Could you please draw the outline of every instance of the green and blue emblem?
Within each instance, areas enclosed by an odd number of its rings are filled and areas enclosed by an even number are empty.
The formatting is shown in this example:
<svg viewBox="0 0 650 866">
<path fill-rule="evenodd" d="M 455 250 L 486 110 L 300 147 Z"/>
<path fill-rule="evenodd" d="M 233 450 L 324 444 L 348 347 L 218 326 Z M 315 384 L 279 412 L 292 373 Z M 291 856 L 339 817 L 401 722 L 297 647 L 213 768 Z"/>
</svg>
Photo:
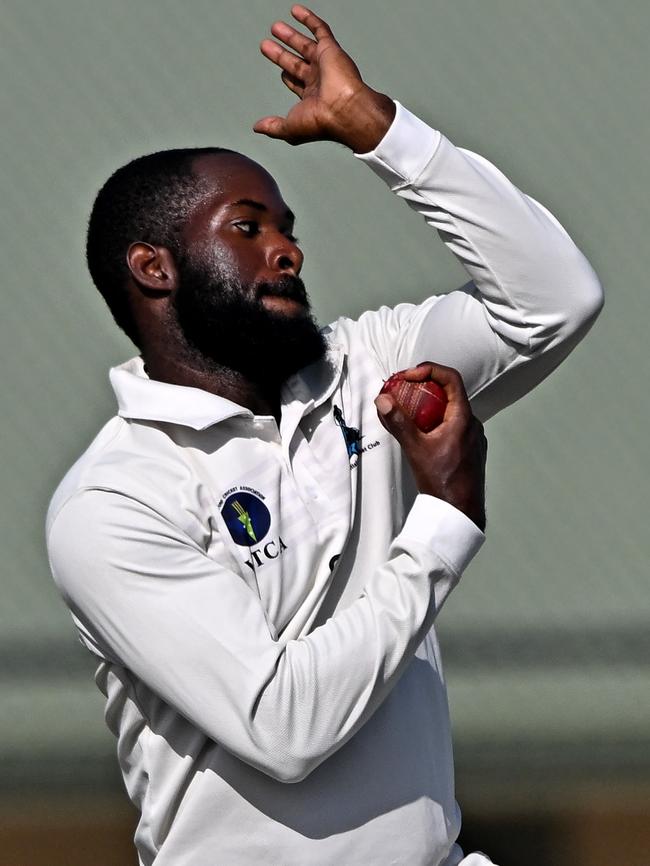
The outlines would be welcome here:
<svg viewBox="0 0 650 866">
<path fill-rule="evenodd" d="M 239 491 L 227 497 L 221 509 L 221 514 L 234 541 L 237 545 L 251 547 L 259 543 L 267 534 L 270 528 L 271 518 L 269 510 L 259 497 L 254 494 L 244 491 Z"/>
</svg>

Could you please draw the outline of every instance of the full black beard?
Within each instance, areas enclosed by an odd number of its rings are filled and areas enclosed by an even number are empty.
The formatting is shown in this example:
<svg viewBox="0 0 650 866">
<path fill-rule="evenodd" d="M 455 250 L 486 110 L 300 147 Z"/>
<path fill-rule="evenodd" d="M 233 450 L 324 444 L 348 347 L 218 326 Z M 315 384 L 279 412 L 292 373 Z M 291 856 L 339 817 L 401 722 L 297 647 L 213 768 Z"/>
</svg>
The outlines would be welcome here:
<svg viewBox="0 0 650 866">
<path fill-rule="evenodd" d="M 177 324 L 188 345 L 206 360 L 240 373 L 254 382 L 279 385 L 298 370 L 324 357 L 328 346 L 312 316 L 304 284 L 299 277 L 285 274 L 272 283 L 259 283 L 246 289 L 215 264 L 206 266 L 181 256 L 177 263 L 179 287 L 174 297 Z M 295 300 L 304 305 L 304 314 L 287 315 L 266 309 L 261 300 L 264 295 L 284 296 Z"/>
</svg>

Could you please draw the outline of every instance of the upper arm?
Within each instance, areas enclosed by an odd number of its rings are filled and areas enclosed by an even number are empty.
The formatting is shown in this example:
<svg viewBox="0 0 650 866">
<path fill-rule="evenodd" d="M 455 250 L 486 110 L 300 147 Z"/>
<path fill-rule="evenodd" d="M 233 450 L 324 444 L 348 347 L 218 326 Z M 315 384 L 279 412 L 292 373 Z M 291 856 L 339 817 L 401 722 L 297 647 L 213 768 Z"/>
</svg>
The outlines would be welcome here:
<svg viewBox="0 0 650 866">
<path fill-rule="evenodd" d="M 484 419 L 530 390 L 558 365 L 586 333 L 602 306 L 603 292 L 594 270 L 552 213 L 521 191 L 495 166 L 481 156 L 458 147 L 400 108 L 394 126 L 374 153 L 365 160 L 413 210 L 417 211 L 435 231 L 466 271 L 471 281 L 459 290 L 417 305 L 400 305 L 394 311 L 382 310 L 369 314 L 363 326 L 370 346 L 387 374 L 428 359 L 460 370 L 476 414 Z"/>
<path fill-rule="evenodd" d="M 178 527 L 145 505 L 120 494 L 99 490 L 82 490 L 66 502 L 49 528 L 48 547 L 53 575 L 75 617 L 91 637 L 97 651 L 128 668 L 162 698 L 204 732 L 230 750 L 254 760 L 250 722 L 261 690 L 272 675 L 281 647 L 272 638 L 260 600 L 240 576 L 214 560 Z"/>
<path fill-rule="evenodd" d="M 455 368 L 462 376 L 475 415 L 484 421 L 531 390 L 557 367 L 589 330 L 602 304 L 602 296 L 574 314 L 559 312 L 535 315 L 531 312 L 509 310 L 505 304 L 496 309 L 484 297 L 472 281 L 445 295 L 434 296 L 419 304 L 404 304 L 365 313 L 359 319 L 362 336 L 375 355 L 386 376 L 424 361 L 430 361 Z"/>
<path fill-rule="evenodd" d="M 479 294 L 472 282 L 458 289 L 446 295 L 433 296 L 420 304 L 401 304 L 392 309 L 388 307 L 362 314 L 358 323 L 362 330 L 362 338 L 372 350 L 386 378 L 397 370 L 414 366 L 423 361 L 430 361 L 455 368 L 460 372 L 470 399 L 519 358 L 517 349 L 501 338 L 491 327 Z"/>
</svg>

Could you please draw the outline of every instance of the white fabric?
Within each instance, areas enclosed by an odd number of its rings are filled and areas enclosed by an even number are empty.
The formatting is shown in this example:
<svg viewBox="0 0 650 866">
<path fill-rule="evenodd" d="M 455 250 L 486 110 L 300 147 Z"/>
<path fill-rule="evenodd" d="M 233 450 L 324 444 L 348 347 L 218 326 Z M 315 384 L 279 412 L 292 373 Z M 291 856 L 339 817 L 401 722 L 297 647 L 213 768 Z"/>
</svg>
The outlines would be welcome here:
<svg viewBox="0 0 650 866">
<path fill-rule="evenodd" d="M 479 852 L 474 853 L 469 855 L 460 862 L 457 866 L 491 866 L 497 866 L 491 859 Z"/>
<path fill-rule="evenodd" d="M 532 387 L 560 362 L 591 323 L 601 304 L 601 291 L 592 270 L 554 218 L 515 188 L 488 162 L 454 146 L 398 105 L 395 122 L 375 152 L 360 157 L 432 224 L 474 281 L 451 295 L 366 313 L 357 322 L 341 319 L 328 328 L 329 358 L 290 378 L 283 390 L 281 425 L 207 392 L 148 380 L 139 358 L 110 373 L 120 409 L 60 484 L 48 513 L 48 544 L 53 575 L 73 615 L 83 643 L 101 659 L 96 681 L 107 697 L 106 721 L 118 739 L 118 756 L 129 794 L 142 813 L 135 839 L 142 866 L 313 864 L 436 866 L 461 861 L 447 703 L 433 620 L 484 537 L 471 521 L 446 503 L 415 493 L 399 448 L 378 422 L 373 400 L 387 374 L 427 358 L 460 368 L 477 414 L 486 417 Z M 348 455 L 341 424 L 360 432 Z"/>
</svg>

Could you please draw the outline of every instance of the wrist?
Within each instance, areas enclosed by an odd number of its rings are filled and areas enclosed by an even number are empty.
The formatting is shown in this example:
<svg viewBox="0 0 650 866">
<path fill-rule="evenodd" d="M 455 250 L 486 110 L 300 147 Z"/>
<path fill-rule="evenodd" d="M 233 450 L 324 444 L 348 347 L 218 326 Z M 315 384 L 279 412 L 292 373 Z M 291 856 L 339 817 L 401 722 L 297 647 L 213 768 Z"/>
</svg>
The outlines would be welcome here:
<svg viewBox="0 0 650 866">
<path fill-rule="evenodd" d="M 394 119 L 396 111 L 395 104 L 391 98 L 365 85 L 361 89 L 347 98 L 344 109 L 341 113 L 337 138 L 340 143 L 351 149 L 354 153 L 363 154 L 374 150 L 386 134 Z"/>
</svg>

